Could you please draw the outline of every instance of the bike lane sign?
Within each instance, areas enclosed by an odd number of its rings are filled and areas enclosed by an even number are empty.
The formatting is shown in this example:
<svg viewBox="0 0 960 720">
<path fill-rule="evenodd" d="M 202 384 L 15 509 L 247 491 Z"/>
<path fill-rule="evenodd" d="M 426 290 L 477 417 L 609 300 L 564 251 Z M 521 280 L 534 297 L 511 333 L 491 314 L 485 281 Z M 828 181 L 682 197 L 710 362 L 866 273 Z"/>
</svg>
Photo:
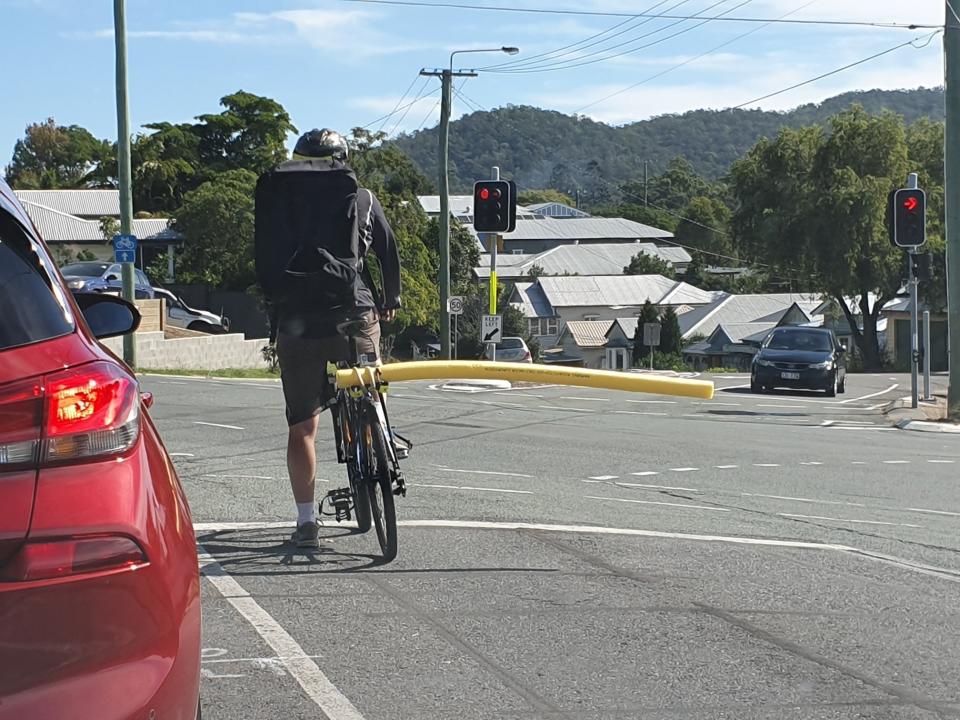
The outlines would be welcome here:
<svg viewBox="0 0 960 720">
<path fill-rule="evenodd" d="M 117 263 L 132 263 L 136 261 L 137 239 L 135 235 L 118 235 L 113 236 L 114 259 Z"/>
</svg>

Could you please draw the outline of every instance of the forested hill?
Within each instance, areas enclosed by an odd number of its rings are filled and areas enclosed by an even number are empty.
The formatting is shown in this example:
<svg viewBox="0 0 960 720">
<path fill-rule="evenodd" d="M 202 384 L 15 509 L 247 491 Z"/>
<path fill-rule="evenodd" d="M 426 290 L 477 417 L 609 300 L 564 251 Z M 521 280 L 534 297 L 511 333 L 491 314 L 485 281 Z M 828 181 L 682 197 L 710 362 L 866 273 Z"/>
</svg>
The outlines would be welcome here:
<svg viewBox="0 0 960 720">
<path fill-rule="evenodd" d="M 889 109 L 911 122 L 922 117 L 943 119 L 943 89 L 919 89 L 914 90 L 849 92 L 816 104 L 804 105 L 787 112 L 752 110 L 698 110 L 676 115 L 666 115 L 618 127 L 529 106 L 512 106 L 470 114 L 450 124 L 451 190 L 465 192 L 475 179 L 487 177 L 491 166 L 496 166 L 524 187 L 563 187 L 563 180 L 557 175 L 580 172 L 595 160 L 607 181 L 622 182 L 642 176 L 644 159 L 650 161 L 650 173 L 662 172 L 668 161 L 677 155 L 687 158 L 697 172 L 712 179 L 723 175 L 731 164 L 762 136 L 773 136 L 781 126 L 796 127 L 820 122 L 857 102 L 873 114 Z M 398 138 L 395 143 L 431 178 L 436 176 L 437 128 Z"/>
</svg>

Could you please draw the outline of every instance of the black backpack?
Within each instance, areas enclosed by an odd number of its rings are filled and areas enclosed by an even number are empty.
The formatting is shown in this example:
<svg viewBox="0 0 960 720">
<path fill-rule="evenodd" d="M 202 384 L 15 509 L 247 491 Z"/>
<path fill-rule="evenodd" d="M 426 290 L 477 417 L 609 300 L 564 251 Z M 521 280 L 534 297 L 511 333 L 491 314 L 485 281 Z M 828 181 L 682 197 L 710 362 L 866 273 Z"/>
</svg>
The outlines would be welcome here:
<svg viewBox="0 0 960 720">
<path fill-rule="evenodd" d="M 358 218 L 358 184 L 354 172 L 348 166 L 323 160 L 289 161 L 260 177 L 257 183 L 255 201 L 255 262 L 257 278 L 266 298 L 279 314 L 324 314 L 353 308 L 364 275 L 363 258 L 359 240 L 360 226 L 368 219 Z"/>
</svg>

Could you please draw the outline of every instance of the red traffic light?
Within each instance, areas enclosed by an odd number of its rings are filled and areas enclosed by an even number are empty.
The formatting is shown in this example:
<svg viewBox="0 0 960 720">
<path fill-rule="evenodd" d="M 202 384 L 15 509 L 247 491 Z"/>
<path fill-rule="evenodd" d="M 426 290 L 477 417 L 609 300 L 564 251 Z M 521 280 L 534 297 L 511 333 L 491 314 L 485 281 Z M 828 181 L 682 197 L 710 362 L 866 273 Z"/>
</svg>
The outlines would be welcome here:
<svg viewBox="0 0 960 720">
<path fill-rule="evenodd" d="M 919 204 L 919 201 L 916 196 L 909 196 L 903 201 L 903 206 L 907 212 L 914 212 L 917 208 Z"/>
<path fill-rule="evenodd" d="M 490 196 L 490 192 L 488 188 L 485 187 L 480 190 L 479 194 L 480 200 L 488 200 Z"/>
</svg>

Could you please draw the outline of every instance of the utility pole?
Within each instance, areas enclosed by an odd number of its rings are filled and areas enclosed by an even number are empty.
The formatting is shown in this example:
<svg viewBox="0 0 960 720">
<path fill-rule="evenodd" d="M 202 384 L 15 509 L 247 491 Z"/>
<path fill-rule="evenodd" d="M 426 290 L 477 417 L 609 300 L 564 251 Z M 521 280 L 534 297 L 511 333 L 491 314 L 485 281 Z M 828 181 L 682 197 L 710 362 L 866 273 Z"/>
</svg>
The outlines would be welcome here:
<svg viewBox="0 0 960 720">
<path fill-rule="evenodd" d="M 957 195 L 960 190 L 960 21 L 951 7 L 951 1 L 947 0 L 945 4 L 946 19 L 944 36 L 945 90 L 945 219 L 947 282 L 949 383 L 947 413 L 949 418 L 960 419 L 960 199 Z"/>
<path fill-rule="evenodd" d="M 131 235 L 132 203 L 129 115 L 127 91 L 125 0 L 114 0 L 115 43 L 116 67 L 115 71 L 117 115 L 120 223 L 120 234 L 127 236 Z M 134 262 L 125 262 L 121 264 L 122 297 L 129 302 L 134 302 Z M 123 349 L 124 361 L 132 368 L 136 368 L 136 346 L 134 334 L 129 333 L 123 336 Z"/>
<path fill-rule="evenodd" d="M 648 204 L 648 161 L 644 160 L 644 206 L 646 207 Z"/>
<path fill-rule="evenodd" d="M 914 256 L 917 249 L 911 246 L 908 250 L 908 283 L 910 302 L 911 354 L 911 408 L 917 408 L 919 403 L 919 361 L 920 357 L 919 346 L 918 295 L 918 279 L 914 271 Z M 907 179 L 907 189 L 918 189 L 918 173 L 909 173 Z"/>
<path fill-rule="evenodd" d="M 450 294 L 450 249 L 449 245 L 450 227 L 448 168 L 449 160 L 449 128 L 451 109 L 452 83 L 453 77 L 474 77 L 478 74 L 474 72 L 454 72 L 452 68 L 439 71 L 421 70 L 420 76 L 441 77 L 441 111 L 439 131 L 439 173 L 438 182 L 440 206 L 439 233 L 440 276 L 439 281 L 441 321 L 440 325 L 441 353 L 442 358 L 451 359 L 451 335 L 450 316 L 447 305 Z"/>
</svg>

